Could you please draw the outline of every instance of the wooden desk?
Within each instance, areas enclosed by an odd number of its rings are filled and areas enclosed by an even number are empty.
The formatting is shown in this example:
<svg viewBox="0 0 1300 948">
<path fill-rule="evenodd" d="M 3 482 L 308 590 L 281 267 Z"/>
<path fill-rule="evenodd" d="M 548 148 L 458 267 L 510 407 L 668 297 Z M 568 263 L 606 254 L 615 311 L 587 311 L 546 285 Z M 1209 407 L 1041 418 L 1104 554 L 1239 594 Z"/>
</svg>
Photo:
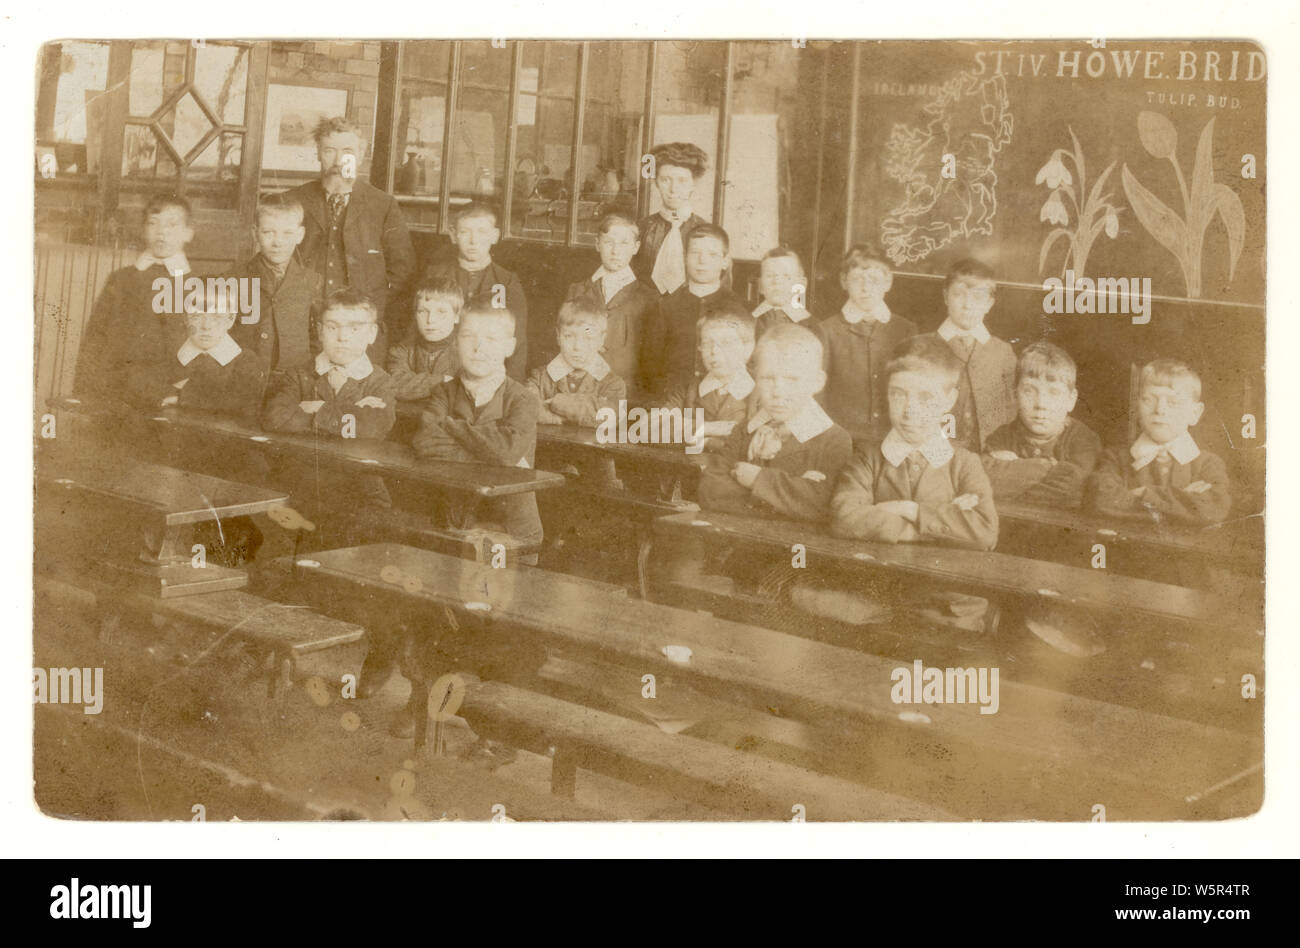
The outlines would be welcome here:
<svg viewBox="0 0 1300 948">
<path fill-rule="evenodd" d="M 616 664 L 626 677 L 621 687 L 636 698 L 644 673 L 657 676 L 660 700 L 670 700 L 677 686 L 784 719 L 798 719 L 820 730 L 826 754 L 848 756 L 887 791 L 912 796 L 917 786 L 953 780 L 980 800 L 979 813 L 1087 820 L 1093 803 L 1105 799 L 1109 813 L 1164 819 L 1183 812 L 1190 798 L 1253 767 L 1262 756 L 1261 741 L 1227 731 L 1002 679 L 998 713 L 984 716 L 975 704 L 898 705 L 890 694 L 898 661 L 653 603 L 631 600 L 613 587 L 529 568 L 499 569 L 407 547 L 383 544 L 314 553 L 308 562 L 276 564 L 294 572 L 320 606 L 362 623 L 406 609 L 421 610 L 431 635 L 439 635 L 449 609 L 471 642 L 486 638 L 489 630 L 521 651 L 538 644 L 526 634 L 535 632 L 547 646 Z M 685 664 L 670 660 L 663 649 L 683 645 L 691 654 Z M 1019 811 L 987 810 L 984 806 L 1021 806 Z"/>
<path fill-rule="evenodd" d="M 793 543 L 805 544 L 810 567 L 819 557 L 855 570 L 882 570 L 908 577 L 935 581 L 945 588 L 981 595 L 991 594 L 1031 602 L 1053 602 L 1100 614 L 1137 615 L 1157 620 L 1211 625 L 1239 619 L 1236 607 L 1209 593 L 1093 570 L 1007 555 L 919 544 L 885 544 L 835 538 L 819 532 L 811 526 L 787 521 L 763 520 L 710 511 L 664 517 L 655 522 L 655 530 L 666 535 L 692 535 L 721 538 L 741 544 L 782 552 L 788 557 Z"/>
<path fill-rule="evenodd" d="M 550 472 L 472 462 L 444 461 L 418 458 L 409 446 L 389 441 L 328 438 L 293 433 L 267 432 L 220 417 L 166 409 L 149 420 L 159 432 L 200 439 L 197 443 L 210 448 L 215 442 L 255 450 L 275 458 L 319 465 L 325 463 L 350 474 L 375 474 L 414 481 L 442 492 L 468 497 L 495 498 L 560 486 L 565 482 L 562 476 Z"/>
<path fill-rule="evenodd" d="M 1102 518 L 1092 513 L 999 501 L 996 509 L 1004 526 L 1003 539 L 1037 558 L 1076 557 L 1076 562 L 1087 563 L 1092 544 L 1099 543 L 1133 551 L 1154 561 L 1176 558 L 1181 561 L 1203 562 L 1262 581 L 1264 569 L 1263 517 L 1259 517 L 1202 527 L 1153 523 L 1149 521 Z"/>
<path fill-rule="evenodd" d="M 99 519 L 107 532 L 120 533 L 123 521 L 138 527 L 143 544 L 139 563 L 112 563 L 134 580 L 143 579 L 155 596 L 169 597 L 245 586 L 248 578 L 242 570 L 229 569 L 193 558 L 188 527 L 195 524 L 263 513 L 285 504 L 288 495 L 275 491 L 117 456 L 73 454 L 76 445 L 62 442 L 37 456 L 37 483 L 43 504 L 63 515 L 70 500 L 77 503 L 76 519 Z"/>
</svg>

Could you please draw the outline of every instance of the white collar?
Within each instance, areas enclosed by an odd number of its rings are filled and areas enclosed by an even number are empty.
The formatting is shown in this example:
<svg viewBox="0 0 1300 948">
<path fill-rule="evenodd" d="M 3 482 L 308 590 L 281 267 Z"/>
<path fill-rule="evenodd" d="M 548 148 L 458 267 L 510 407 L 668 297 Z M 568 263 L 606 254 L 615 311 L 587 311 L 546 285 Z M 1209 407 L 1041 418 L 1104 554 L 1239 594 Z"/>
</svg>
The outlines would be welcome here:
<svg viewBox="0 0 1300 948">
<path fill-rule="evenodd" d="M 746 369 L 742 368 L 738 373 L 725 383 L 711 374 L 706 375 L 698 384 L 698 393 L 701 398 L 719 390 L 737 399 L 742 401 L 749 397 L 755 387 L 755 383 Z"/>
<path fill-rule="evenodd" d="M 944 323 L 939 327 L 938 334 L 946 343 L 955 338 L 970 338 L 981 345 L 989 342 L 991 335 L 987 329 L 982 323 L 973 329 L 968 331 L 960 328 L 953 323 L 949 319 L 945 319 Z"/>
<path fill-rule="evenodd" d="M 155 257 L 146 250 L 139 257 L 135 263 L 135 267 L 141 271 L 148 270 L 151 266 L 162 265 L 170 273 L 188 273 L 190 268 L 185 252 L 180 251 L 162 260 Z"/>
<path fill-rule="evenodd" d="M 886 460 L 895 467 L 901 466 L 913 451 L 920 451 L 931 467 L 941 467 L 953 458 L 954 452 L 951 444 L 941 431 L 937 431 L 920 446 L 913 446 L 892 428 L 881 444 L 881 451 Z"/>
<path fill-rule="evenodd" d="M 559 382 L 577 369 L 569 363 L 561 352 L 547 366 L 547 374 L 554 382 Z M 597 354 L 591 367 L 584 370 L 599 383 L 610 373 L 610 367 L 604 358 Z"/>
<path fill-rule="evenodd" d="M 1130 453 L 1133 458 L 1132 466 L 1134 470 L 1140 470 L 1149 464 L 1162 452 L 1166 452 L 1180 464 L 1187 464 L 1199 456 L 1200 450 L 1189 432 L 1185 431 L 1178 437 L 1164 444 L 1157 443 L 1144 433 L 1139 436 L 1130 448 Z"/>
<path fill-rule="evenodd" d="M 830 429 L 834 424 L 832 420 L 815 400 L 810 397 L 801 410 L 785 423 L 786 427 L 799 443 L 804 443 Z M 772 420 L 766 409 L 761 409 L 747 422 L 747 430 L 751 433 Z"/>
<path fill-rule="evenodd" d="M 359 381 L 368 377 L 373 372 L 373 366 L 367 355 L 364 353 L 349 365 L 343 366 L 348 377 Z M 315 368 L 317 375 L 326 375 L 334 365 L 323 351 L 317 355 L 315 362 Z"/>
<path fill-rule="evenodd" d="M 635 282 L 637 278 L 629 265 L 618 271 L 608 272 L 602 265 L 592 277 L 592 282 L 600 282 L 607 303 L 625 287 Z"/>
<path fill-rule="evenodd" d="M 690 294 L 700 298 L 703 298 L 718 292 L 721 286 L 720 280 L 713 283 L 701 285 L 695 284 L 687 281 L 686 285 Z"/>
<path fill-rule="evenodd" d="M 770 311 L 781 311 L 795 323 L 801 323 L 812 315 L 802 307 L 797 307 L 792 304 L 778 308 L 765 300 L 751 314 L 756 318 L 760 317 Z"/>
<path fill-rule="evenodd" d="M 504 383 L 506 378 L 504 365 L 499 373 L 487 378 L 478 380 L 468 380 L 462 374 L 460 378 L 461 384 L 470 395 L 474 402 L 476 408 L 489 403 Z"/>
<path fill-rule="evenodd" d="M 199 349 L 187 338 L 177 352 L 177 358 L 181 365 L 188 366 L 193 359 L 205 352 L 224 367 L 236 358 L 242 352 L 241 348 L 228 333 L 213 346 L 206 350 Z"/>
<path fill-rule="evenodd" d="M 870 312 L 861 308 L 850 300 L 845 302 L 841 309 L 841 313 L 846 321 L 851 325 L 866 321 L 875 321 L 886 325 L 890 320 L 892 315 L 887 306 L 883 308 L 883 315 L 879 312 Z"/>
</svg>

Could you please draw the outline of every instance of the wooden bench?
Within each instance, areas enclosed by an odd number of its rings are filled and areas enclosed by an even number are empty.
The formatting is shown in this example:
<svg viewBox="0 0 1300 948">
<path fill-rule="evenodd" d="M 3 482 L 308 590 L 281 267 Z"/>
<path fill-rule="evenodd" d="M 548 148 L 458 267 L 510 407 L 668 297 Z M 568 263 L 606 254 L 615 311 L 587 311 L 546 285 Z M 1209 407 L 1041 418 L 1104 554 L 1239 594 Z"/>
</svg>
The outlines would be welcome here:
<svg viewBox="0 0 1300 948">
<path fill-rule="evenodd" d="M 658 677 L 660 698 L 672 700 L 673 688 L 691 689 L 712 701 L 803 723 L 819 735 L 820 770 L 854 776 L 866 771 L 871 785 L 903 797 L 931 793 L 928 801 L 968 815 L 1087 819 L 1091 802 L 1104 802 L 1112 812 L 1165 817 L 1189 814 L 1187 800 L 1255 766 L 1263 753 L 1258 738 L 1002 679 L 998 713 L 982 715 L 975 704 L 897 704 L 891 697 L 895 670 L 912 664 L 626 597 L 619 589 L 534 569 L 496 569 L 426 551 L 392 545 L 374 545 L 317 553 L 309 563 L 276 565 L 296 572 L 312 602 L 345 617 L 415 610 L 433 635 L 453 618 L 470 642 L 482 631 L 523 651 L 536 639 L 553 652 L 609 663 L 622 671 L 620 688 L 635 695 L 646 673 Z M 498 680 L 538 689 L 538 670 L 498 664 Z M 943 794 L 954 785 L 970 787 L 971 798 L 953 806 Z M 684 664 L 668 657 L 667 646 L 685 647 L 691 655 Z M 1022 795 L 1031 786 L 1045 798 L 1036 802 Z"/>
<path fill-rule="evenodd" d="M 599 772 L 706 805 L 739 820 L 790 820 L 798 807 L 803 818 L 820 821 L 880 820 L 953 820 L 958 818 L 943 809 L 866 788 L 847 780 L 819 774 L 681 734 L 670 734 L 646 724 L 498 682 L 482 682 L 469 687 L 460 713 L 477 733 L 553 758 L 552 792 L 565 797 L 574 796 L 578 768 Z"/>
<path fill-rule="evenodd" d="M 142 546 L 136 563 L 127 559 L 131 551 L 118 551 L 108 565 L 120 571 L 131 583 L 150 589 L 154 595 L 167 598 L 247 585 L 247 575 L 241 570 L 226 568 L 194 556 L 191 542 L 193 525 L 264 513 L 286 503 L 286 493 L 144 462 L 120 455 L 91 454 L 65 439 L 43 451 L 37 461 L 38 513 L 43 519 L 83 525 L 109 539 L 114 535 L 138 536 Z"/>
<path fill-rule="evenodd" d="M 246 643 L 268 666 L 268 694 L 273 698 L 279 689 L 289 687 L 298 676 L 298 661 L 305 655 L 361 641 L 365 630 L 359 625 L 316 613 L 305 606 L 279 603 L 239 590 L 225 590 L 171 599 L 155 599 L 89 578 L 70 563 L 60 568 L 37 576 L 37 586 L 51 592 L 58 583 L 78 589 L 94 597 L 94 605 L 103 615 L 124 613 L 140 616 L 156 616 Z"/>
</svg>

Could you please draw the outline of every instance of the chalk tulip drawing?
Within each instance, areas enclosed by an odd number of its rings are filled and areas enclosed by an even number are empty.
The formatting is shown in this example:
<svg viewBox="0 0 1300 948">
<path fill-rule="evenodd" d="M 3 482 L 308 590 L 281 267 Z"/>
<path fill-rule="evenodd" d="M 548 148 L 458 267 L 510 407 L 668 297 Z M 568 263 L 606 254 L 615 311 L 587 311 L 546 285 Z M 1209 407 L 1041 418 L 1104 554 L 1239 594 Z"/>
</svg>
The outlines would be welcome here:
<svg viewBox="0 0 1300 948">
<path fill-rule="evenodd" d="M 1200 298 L 1202 252 L 1205 234 L 1217 214 L 1222 221 L 1228 237 L 1230 282 L 1243 248 L 1245 232 L 1245 213 L 1240 199 L 1228 185 L 1214 182 L 1212 150 L 1214 119 L 1210 119 L 1201 132 L 1196 151 L 1190 191 L 1177 158 L 1177 132 L 1169 119 L 1157 113 L 1144 111 L 1137 116 L 1139 136 L 1144 147 L 1153 157 L 1167 159 L 1172 165 L 1183 202 L 1185 216 L 1181 217 L 1140 182 L 1125 165 L 1122 169 L 1122 184 L 1136 217 L 1155 238 L 1178 259 L 1184 275 L 1188 298 Z"/>
<path fill-rule="evenodd" d="M 1039 272 L 1043 270 L 1049 253 L 1058 239 L 1064 237 L 1068 244 L 1060 269 L 1062 279 L 1070 270 L 1077 276 L 1084 276 L 1090 248 L 1103 231 L 1109 239 L 1115 239 L 1119 229 L 1118 214 L 1123 210 L 1112 203 L 1110 193 L 1102 190 L 1115 165 L 1112 161 L 1087 191 L 1086 164 L 1077 135 L 1069 128 L 1073 151 L 1057 148 L 1036 175 L 1035 184 L 1043 184 L 1051 191 L 1040 212 L 1040 220 L 1057 225 L 1044 240 L 1040 252 Z M 1075 227 L 1070 231 L 1071 207 L 1074 213 Z M 1067 160 L 1075 168 L 1074 175 L 1066 165 Z M 1080 206 L 1079 196 L 1086 192 L 1086 197 Z M 1074 186 L 1075 173 L 1078 179 L 1077 193 Z"/>
</svg>

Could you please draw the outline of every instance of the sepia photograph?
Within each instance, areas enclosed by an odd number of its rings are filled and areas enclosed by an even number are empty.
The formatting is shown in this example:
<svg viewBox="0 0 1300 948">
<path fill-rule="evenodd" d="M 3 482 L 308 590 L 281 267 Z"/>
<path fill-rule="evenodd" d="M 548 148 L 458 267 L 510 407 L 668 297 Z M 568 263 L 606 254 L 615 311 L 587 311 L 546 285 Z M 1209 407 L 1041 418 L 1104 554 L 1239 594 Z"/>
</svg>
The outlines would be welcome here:
<svg viewBox="0 0 1300 948">
<path fill-rule="evenodd" d="M 1259 813 L 1272 770 L 1265 757 L 1266 115 L 1270 54 L 1251 38 L 777 39 L 551 38 L 246 38 L 49 38 L 35 51 L 32 801 L 47 819 L 106 822 L 1221 823 Z"/>
</svg>

